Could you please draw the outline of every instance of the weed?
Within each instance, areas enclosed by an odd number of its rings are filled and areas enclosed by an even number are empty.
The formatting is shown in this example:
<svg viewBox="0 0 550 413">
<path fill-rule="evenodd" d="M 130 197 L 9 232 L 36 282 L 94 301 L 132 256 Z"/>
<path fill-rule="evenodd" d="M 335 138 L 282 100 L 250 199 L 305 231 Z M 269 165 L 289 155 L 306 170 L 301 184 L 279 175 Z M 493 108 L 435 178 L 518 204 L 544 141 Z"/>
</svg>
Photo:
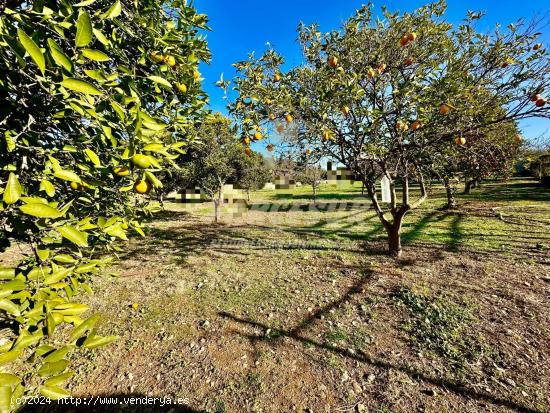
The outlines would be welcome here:
<svg viewBox="0 0 550 413">
<path fill-rule="evenodd" d="M 415 347 L 432 351 L 447 359 L 453 367 L 460 369 L 468 362 L 476 360 L 481 352 L 480 337 L 468 330 L 475 318 L 470 307 L 465 303 L 457 303 L 451 296 L 445 295 L 431 296 L 424 292 L 418 293 L 406 287 L 400 287 L 393 295 L 394 301 L 408 310 L 409 317 L 402 327 L 411 335 L 411 339 Z"/>
<path fill-rule="evenodd" d="M 215 413 L 226 413 L 227 410 L 224 401 L 219 399 L 216 399 L 215 402 Z"/>
<path fill-rule="evenodd" d="M 348 335 L 346 331 L 342 329 L 334 329 L 324 335 L 325 340 L 330 342 L 341 341 L 345 341 L 348 339 Z"/>
</svg>

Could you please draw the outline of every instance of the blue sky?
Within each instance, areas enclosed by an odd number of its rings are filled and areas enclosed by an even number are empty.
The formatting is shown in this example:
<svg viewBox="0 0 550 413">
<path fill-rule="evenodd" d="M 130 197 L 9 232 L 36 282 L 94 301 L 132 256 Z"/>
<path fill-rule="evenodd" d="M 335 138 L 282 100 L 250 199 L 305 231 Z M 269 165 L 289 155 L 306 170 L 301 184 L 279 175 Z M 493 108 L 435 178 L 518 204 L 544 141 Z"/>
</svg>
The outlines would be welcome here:
<svg viewBox="0 0 550 413">
<path fill-rule="evenodd" d="M 237 61 L 246 59 L 249 52 L 256 52 L 259 56 L 265 49 L 268 41 L 284 56 L 289 67 L 299 64 L 301 60 L 300 50 L 296 40 L 296 28 L 301 20 L 307 24 L 318 22 L 322 30 L 326 31 L 339 27 L 340 23 L 353 14 L 358 7 L 367 1 L 344 0 L 195 0 L 195 6 L 200 12 L 208 14 L 212 31 L 206 33 L 213 56 L 211 64 L 202 66 L 201 71 L 205 79 L 204 86 L 211 99 L 210 107 L 214 110 L 224 112 L 226 103 L 223 99 L 223 92 L 213 84 L 223 72 L 225 79 L 231 79 L 234 75 L 232 64 Z M 468 10 L 484 11 L 487 15 L 478 25 L 479 30 L 488 32 L 497 22 L 504 26 L 521 18 L 530 19 L 535 16 L 546 16 L 547 22 L 550 15 L 550 2 L 543 0 L 531 0 L 527 1 L 515 0 L 448 0 L 447 20 L 457 24 L 465 15 Z M 522 132 L 527 139 L 544 134 L 550 136 L 550 119 L 530 119 L 520 122 Z M 429 2 L 425 0 L 386 0 L 373 2 L 378 12 L 383 4 L 391 10 L 410 11 Z M 550 37 L 546 26 L 542 39 L 546 46 L 550 44 Z"/>
</svg>

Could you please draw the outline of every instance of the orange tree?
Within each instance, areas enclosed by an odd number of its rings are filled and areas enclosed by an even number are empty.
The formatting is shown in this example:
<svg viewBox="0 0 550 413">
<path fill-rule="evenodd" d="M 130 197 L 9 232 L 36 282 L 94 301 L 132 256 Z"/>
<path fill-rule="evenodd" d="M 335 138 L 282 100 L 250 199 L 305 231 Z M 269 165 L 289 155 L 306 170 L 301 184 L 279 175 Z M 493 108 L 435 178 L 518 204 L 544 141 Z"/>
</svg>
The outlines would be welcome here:
<svg viewBox="0 0 550 413">
<path fill-rule="evenodd" d="M 200 115 L 205 98 L 200 86 L 198 62 L 210 58 L 206 43 L 199 33 L 207 19 L 181 1 L 134 1 L 118 0 L 74 1 L 9 1 L 0 3 L 0 192 L 0 239 L 4 250 L 12 241 L 23 247 L 24 257 L 15 265 L 0 269 L 0 315 L 3 327 L 0 339 L 0 412 L 17 408 L 14 403 L 18 396 L 40 394 L 53 399 L 68 395 L 61 385 L 73 373 L 68 369 L 70 353 L 77 348 L 95 348 L 115 339 L 97 334 L 95 326 L 99 316 L 86 314 L 89 307 L 74 300 L 79 291 L 91 292 L 91 277 L 105 265 L 105 253 L 120 249 L 114 241 L 125 240 L 129 229 L 142 233 L 138 219 L 140 214 L 150 210 L 143 194 L 163 184 L 155 176 L 182 151 L 186 126 Z"/>
<path fill-rule="evenodd" d="M 187 153 L 178 160 L 181 165 L 178 172 L 178 179 L 185 188 L 199 188 L 214 202 L 215 216 L 215 222 L 219 222 L 221 218 L 221 210 L 223 206 L 224 198 L 223 187 L 227 184 L 238 184 L 241 177 L 247 155 L 251 156 L 253 152 L 248 152 L 238 140 L 235 128 L 231 123 L 230 119 L 219 113 L 215 113 L 210 115 L 200 124 L 189 132 L 191 136 L 196 136 L 199 141 L 189 146 Z"/>
<path fill-rule="evenodd" d="M 249 134 L 249 126 L 266 128 L 274 122 L 278 131 L 286 124 L 293 124 L 304 142 L 347 167 L 364 183 L 374 208 L 388 235 L 390 254 L 401 254 L 400 230 L 405 215 L 424 201 L 427 195 L 425 176 L 432 173 L 432 161 L 435 153 L 443 152 L 460 137 L 473 131 L 482 132 L 484 128 L 531 116 L 550 116 L 544 93 L 549 83 L 549 54 L 537 41 L 535 26 L 510 25 L 506 31 L 497 30 L 489 35 L 475 31 L 475 23 L 482 16 L 471 12 L 457 28 L 444 20 L 445 3 L 435 2 L 410 13 L 391 13 L 384 9 L 382 18 L 375 18 L 370 6 L 363 6 L 337 30 L 321 33 L 317 25 L 299 25 L 298 36 L 303 52 L 304 63 L 285 73 L 282 68 L 284 58 L 271 48 L 258 58 L 253 57 L 235 64 L 238 72 L 233 85 L 239 96 L 229 106 L 233 115 L 240 119 L 252 119 L 251 123 L 243 123 L 244 132 Z M 386 207 L 378 201 L 376 183 L 384 174 L 390 181 L 391 201 Z M 414 200 L 410 190 L 414 182 L 419 194 Z M 501 115 L 495 108 L 505 108 Z"/>
<path fill-rule="evenodd" d="M 471 188 L 482 180 L 489 177 L 498 178 L 505 178 L 511 175 L 515 161 L 517 161 L 522 140 L 515 122 L 504 122 L 494 126 L 468 132 L 455 138 L 455 144 L 435 153 L 430 160 L 434 174 L 444 184 L 447 199 L 446 208 L 451 209 L 456 207 L 455 193 L 458 180 L 463 178 L 465 185 L 464 193 L 468 194 Z"/>
</svg>

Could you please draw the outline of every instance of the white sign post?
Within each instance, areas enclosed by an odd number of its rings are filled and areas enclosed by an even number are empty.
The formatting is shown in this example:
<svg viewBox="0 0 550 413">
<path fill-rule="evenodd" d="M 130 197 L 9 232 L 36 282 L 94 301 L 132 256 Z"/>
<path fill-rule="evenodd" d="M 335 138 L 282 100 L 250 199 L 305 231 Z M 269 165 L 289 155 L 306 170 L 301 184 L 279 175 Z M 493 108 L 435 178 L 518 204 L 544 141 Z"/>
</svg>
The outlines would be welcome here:
<svg viewBox="0 0 550 413">
<path fill-rule="evenodd" d="M 385 174 L 381 180 L 381 186 L 382 202 L 386 203 L 390 203 L 391 201 L 390 186 L 390 181 Z"/>
</svg>

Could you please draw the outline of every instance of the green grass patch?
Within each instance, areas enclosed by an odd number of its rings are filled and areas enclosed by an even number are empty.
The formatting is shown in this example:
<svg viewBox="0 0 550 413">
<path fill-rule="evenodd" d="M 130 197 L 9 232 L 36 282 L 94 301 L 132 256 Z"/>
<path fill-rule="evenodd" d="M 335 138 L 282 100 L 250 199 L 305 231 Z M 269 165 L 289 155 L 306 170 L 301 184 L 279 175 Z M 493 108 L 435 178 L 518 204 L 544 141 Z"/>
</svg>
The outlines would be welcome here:
<svg viewBox="0 0 550 413">
<path fill-rule="evenodd" d="M 474 332 L 472 326 L 476 319 L 472 309 L 466 302 L 460 301 L 451 295 L 441 294 L 433 296 L 425 292 L 418 292 L 406 287 L 400 287 L 393 295 L 393 299 L 396 304 L 403 307 L 407 310 L 408 316 L 403 326 L 404 330 L 409 333 L 413 346 L 418 349 L 432 351 L 447 360 L 452 367 L 460 369 L 468 363 L 477 360 L 481 354 L 483 345 L 480 335 Z"/>
</svg>

